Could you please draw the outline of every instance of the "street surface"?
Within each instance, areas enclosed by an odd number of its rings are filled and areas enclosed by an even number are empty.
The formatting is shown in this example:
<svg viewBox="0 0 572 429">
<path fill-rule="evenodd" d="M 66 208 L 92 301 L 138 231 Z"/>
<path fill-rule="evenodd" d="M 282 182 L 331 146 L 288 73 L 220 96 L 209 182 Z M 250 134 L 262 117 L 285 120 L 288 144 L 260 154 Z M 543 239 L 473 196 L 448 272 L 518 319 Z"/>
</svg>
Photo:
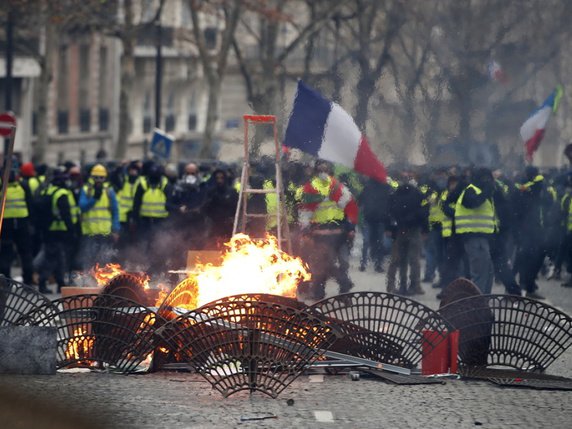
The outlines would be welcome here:
<svg viewBox="0 0 572 429">
<path fill-rule="evenodd" d="M 351 380 L 345 375 L 317 377 L 301 376 L 275 400 L 258 393 L 250 397 L 248 393 L 242 392 L 225 399 L 197 374 L 163 372 L 154 374 L 128 376 L 96 373 L 60 374 L 53 376 L 0 376 L 0 428 L 8 428 L 151 428 L 179 429 L 196 428 L 410 428 L 569 428 L 572 421 L 572 393 L 568 392 L 502 388 L 485 382 L 449 380 L 442 385 L 399 386 L 372 379 Z M 572 289 L 561 288 L 560 282 L 540 280 L 540 292 L 548 297 L 547 302 L 572 315 Z M 385 291 L 385 275 L 374 273 L 371 268 L 363 273 L 352 267 L 352 277 L 358 290 Z M 572 350 L 569 350 L 550 367 L 548 373 L 572 378 Z M 424 283 L 426 294 L 414 298 L 437 309 L 436 291 Z M 328 296 L 337 293 L 333 284 L 328 286 Z M 495 285 L 493 293 L 502 293 L 501 287 Z M 248 420 L 269 416 L 276 418 L 260 420 Z M 289 399 L 295 400 L 291 406 L 286 403 Z"/>
</svg>

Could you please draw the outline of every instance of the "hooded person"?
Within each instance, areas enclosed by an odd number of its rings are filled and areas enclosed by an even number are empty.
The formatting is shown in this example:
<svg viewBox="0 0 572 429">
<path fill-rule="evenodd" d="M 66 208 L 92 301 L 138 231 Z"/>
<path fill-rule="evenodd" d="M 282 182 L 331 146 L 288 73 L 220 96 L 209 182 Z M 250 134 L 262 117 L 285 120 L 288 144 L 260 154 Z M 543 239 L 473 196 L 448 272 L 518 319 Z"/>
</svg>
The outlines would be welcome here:
<svg viewBox="0 0 572 429">
<path fill-rule="evenodd" d="M 397 292 L 404 295 L 424 294 L 421 284 L 420 260 L 422 243 L 422 233 L 426 233 L 428 228 L 428 206 L 423 203 L 424 199 L 423 195 L 417 186 L 417 181 L 412 174 L 405 173 L 398 186 L 389 198 L 389 224 L 387 228 L 392 234 L 393 240 L 387 278 L 387 292 L 392 293 Z M 395 284 L 397 269 L 399 269 L 400 279 L 399 290 Z M 407 279 L 408 267 L 410 266 L 409 283 Z"/>
<path fill-rule="evenodd" d="M 27 184 L 31 192 L 33 196 L 40 185 L 40 181 L 36 176 L 36 172 L 33 163 L 29 162 L 21 165 L 20 169 L 21 181 Z"/>
<path fill-rule="evenodd" d="M 11 267 L 17 252 L 20 258 L 22 269 L 23 280 L 25 284 L 31 285 L 33 280 L 33 269 L 32 264 L 33 246 L 31 236 L 31 221 L 33 213 L 32 194 L 28 185 L 20 180 L 17 170 L 11 170 L 9 174 L 9 178 L 6 191 L 6 199 L 4 211 L 4 218 L 2 222 L 2 234 L 0 242 L 0 273 L 7 277 L 11 277 Z M 0 186 L 3 183 L 0 177 Z"/>
<path fill-rule="evenodd" d="M 133 200 L 133 217 L 140 241 L 139 248 L 143 254 L 150 256 L 151 263 L 150 272 L 156 274 L 166 267 L 167 261 L 161 254 L 166 252 L 165 231 L 167 221 L 173 209 L 170 205 L 170 196 L 173 191 L 173 187 L 165 176 L 163 166 L 154 163 L 148 166 L 145 178 L 139 181 Z"/>
<path fill-rule="evenodd" d="M 298 297 L 304 296 L 309 299 L 316 300 L 322 299 L 325 295 L 325 286 L 328 279 L 333 276 L 340 287 L 340 293 L 348 293 L 354 286 L 348 274 L 348 257 L 349 243 L 354 239 L 359 213 L 358 205 L 348 187 L 332 176 L 333 170 L 332 164 L 324 160 L 317 160 L 314 167 L 314 175 L 303 185 L 300 197 L 299 221 L 302 238 L 301 252 L 303 259 L 307 261 L 312 272 L 312 280 L 301 284 L 298 289 Z"/>
<path fill-rule="evenodd" d="M 219 247 L 230 240 L 232 234 L 234 218 L 238 201 L 238 192 L 229 182 L 229 177 L 226 169 L 219 168 L 213 171 L 210 179 L 212 182 L 208 189 L 205 200 L 204 212 L 210 223 L 210 229 L 209 234 L 213 245 Z"/>
<path fill-rule="evenodd" d="M 544 221 L 548 218 L 547 213 L 552 203 L 550 196 L 546 191 L 545 180 L 536 167 L 526 166 L 524 173 L 522 183 L 518 184 L 513 199 L 513 203 L 516 213 L 516 230 L 520 233 L 514 234 L 517 238 L 517 253 L 515 263 L 515 268 L 519 273 L 520 286 L 526 291 L 526 296 L 535 299 L 545 299 L 537 292 L 538 286 L 535 279 L 543 263 L 546 243 L 545 238 Z"/>
<path fill-rule="evenodd" d="M 81 212 L 81 227 L 82 231 L 80 264 L 84 269 L 92 266 L 96 263 L 103 264 L 110 262 L 114 255 L 113 246 L 119 236 L 120 227 L 119 216 L 119 205 L 115 192 L 107 181 L 107 169 L 101 164 L 96 164 L 91 169 L 89 178 L 80 191 L 79 200 L 79 205 Z"/>
<path fill-rule="evenodd" d="M 464 250 L 468 259 L 471 280 L 477 285 L 483 294 L 491 294 L 494 274 L 490 248 L 490 241 L 497 229 L 496 213 L 493 201 L 493 195 L 495 188 L 495 183 L 491 170 L 484 168 L 479 168 L 473 172 L 470 182 L 462 191 L 456 203 L 454 220 L 456 234 L 461 238 Z"/>
<path fill-rule="evenodd" d="M 47 292 L 47 279 L 54 274 L 59 293 L 65 282 L 65 275 L 68 271 L 69 265 L 70 246 L 74 243 L 77 230 L 76 226 L 79 220 L 75 198 L 70 188 L 69 174 L 63 167 L 59 167 L 53 171 L 53 177 L 48 187 L 42 190 L 42 197 L 48 201 L 51 212 L 50 221 L 43 233 L 44 244 L 34 263 L 39 276 L 39 283 L 40 291 Z"/>
</svg>

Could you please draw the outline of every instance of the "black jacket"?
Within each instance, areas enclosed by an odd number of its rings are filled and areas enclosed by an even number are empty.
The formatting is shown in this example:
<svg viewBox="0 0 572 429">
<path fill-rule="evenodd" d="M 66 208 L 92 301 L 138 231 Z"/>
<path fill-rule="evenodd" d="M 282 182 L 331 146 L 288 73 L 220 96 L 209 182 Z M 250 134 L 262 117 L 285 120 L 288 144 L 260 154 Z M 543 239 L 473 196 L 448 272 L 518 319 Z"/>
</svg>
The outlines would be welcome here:
<svg viewBox="0 0 572 429">
<path fill-rule="evenodd" d="M 391 188 L 388 184 L 381 183 L 370 178 L 366 184 L 358 199 L 358 203 L 366 222 L 387 222 L 389 217 L 389 203 Z"/>
<path fill-rule="evenodd" d="M 393 229 L 398 229 L 419 227 L 424 231 L 428 231 L 428 222 L 429 206 L 422 204 L 424 196 L 416 187 L 408 185 L 403 185 L 398 187 L 396 191 L 389 197 L 389 213 Z"/>
</svg>

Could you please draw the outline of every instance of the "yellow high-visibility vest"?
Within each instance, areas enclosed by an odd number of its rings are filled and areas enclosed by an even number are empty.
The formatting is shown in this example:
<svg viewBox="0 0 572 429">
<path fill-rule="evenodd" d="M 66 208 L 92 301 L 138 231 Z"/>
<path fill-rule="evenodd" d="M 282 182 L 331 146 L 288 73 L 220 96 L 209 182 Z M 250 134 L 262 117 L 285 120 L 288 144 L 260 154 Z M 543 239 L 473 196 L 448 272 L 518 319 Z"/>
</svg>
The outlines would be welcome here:
<svg viewBox="0 0 572 429">
<path fill-rule="evenodd" d="M 79 206 L 77 205 L 72 191 L 68 189 L 51 186 L 44 191 L 49 194 L 53 194 L 52 199 L 52 212 L 54 219 L 49 228 L 50 231 L 67 231 L 67 227 L 61 217 L 57 206 L 57 202 L 62 195 L 65 195 L 68 200 L 68 203 L 70 207 L 70 212 L 72 223 L 75 224 L 79 221 L 80 211 Z"/>
<path fill-rule="evenodd" d="M 133 205 L 133 201 L 137 183 L 137 181 L 133 184 L 129 182 L 128 178 L 126 178 L 122 188 L 121 188 L 117 194 L 118 201 L 119 207 L 119 219 L 121 223 L 127 222 L 129 213 L 132 211 Z"/>
<path fill-rule="evenodd" d="M 109 189 L 106 183 L 104 187 L 101 197 L 92 208 L 82 214 L 82 234 L 87 236 L 102 235 L 110 235 L 112 230 L 112 222 L 111 201 L 109 195 Z M 87 196 L 93 196 L 93 187 L 90 185 L 85 185 L 83 189 Z"/>
<path fill-rule="evenodd" d="M 29 217 L 29 211 L 26 199 L 26 194 L 22 185 L 18 182 L 10 182 L 7 187 L 6 196 L 6 202 L 5 206 L 4 217 L 8 219 L 13 218 L 25 218 Z"/>
<path fill-rule="evenodd" d="M 311 182 L 311 184 L 318 192 L 322 199 L 317 208 L 314 212 L 311 221 L 312 223 L 323 224 L 343 220 L 345 216 L 343 210 L 337 204 L 329 198 L 330 194 L 330 190 L 332 183 L 332 178 L 329 176 L 327 180 L 323 180 L 316 176 Z"/>
<path fill-rule="evenodd" d="M 168 217 L 168 212 L 166 209 L 166 205 L 167 197 L 164 190 L 168 182 L 166 178 L 162 178 L 161 184 L 156 187 L 150 187 L 147 181 L 142 185 L 144 189 L 140 211 L 140 216 L 148 218 L 164 218 Z"/>
<path fill-rule="evenodd" d="M 457 234 L 476 233 L 493 234 L 496 228 L 495 211 L 492 201 L 488 199 L 478 207 L 473 209 L 469 209 L 462 205 L 462 201 L 466 192 L 470 187 L 478 194 L 482 193 L 481 189 L 471 184 L 470 183 L 463 191 L 457 201 L 455 211 L 455 226 Z"/>
<path fill-rule="evenodd" d="M 566 198 L 567 208 L 568 211 L 567 216 L 567 230 L 568 232 L 572 232 L 572 199 L 569 195 L 567 199 L 566 196 L 562 199 Z"/>
<path fill-rule="evenodd" d="M 442 237 L 447 238 L 452 236 L 453 228 L 453 220 L 445 214 L 442 208 L 446 201 L 448 197 L 448 190 L 444 190 L 440 198 L 439 205 L 440 209 L 443 216 L 441 223 L 442 227 L 441 233 Z M 450 208 L 455 209 L 455 202 L 451 202 L 453 203 L 449 203 Z"/>
</svg>

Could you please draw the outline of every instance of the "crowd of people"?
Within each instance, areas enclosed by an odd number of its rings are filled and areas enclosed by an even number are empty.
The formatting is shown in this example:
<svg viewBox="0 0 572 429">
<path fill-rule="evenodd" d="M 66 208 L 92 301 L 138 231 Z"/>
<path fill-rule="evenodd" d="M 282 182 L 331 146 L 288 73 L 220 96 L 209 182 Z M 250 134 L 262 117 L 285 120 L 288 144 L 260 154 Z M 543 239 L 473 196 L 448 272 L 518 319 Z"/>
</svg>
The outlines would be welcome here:
<svg viewBox="0 0 572 429">
<path fill-rule="evenodd" d="M 572 182 L 567 174 L 552 172 L 540 173 L 535 167 L 526 167 L 519 175 L 481 168 L 392 168 L 386 184 L 362 177 L 349 170 L 339 170 L 327 161 L 317 160 L 313 165 L 287 161 L 283 171 L 286 215 L 293 238 L 294 250 L 310 267 L 312 280 L 299 286 L 299 296 L 310 299 L 324 298 L 326 281 L 334 277 L 342 294 L 354 288 L 349 274 L 350 254 L 357 229 L 363 236 L 359 269 L 364 272 L 371 263 L 375 272 L 387 272 L 387 292 L 405 295 L 424 294 L 422 282 L 441 289 L 459 276 L 470 278 L 484 294 L 490 293 L 495 279 L 503 284 L 507 293 L 542 299 L 536 279 L 541 271 L 549 277 L 560 278 L 563 265 L 572 272 Z M 217 249 L 230 239 L 241 186 L 235 167 L 219 163 L 162 164 L 152 161 L 131 161 L 118 164 L 80 166 L 70 162 L 54 167 L 26 163 L 10 172 L 0 248 L 0 272 L 8 277 L 18 254 L 24 283 L 38 284 L 40 292 L 49 293 L 48 280 L 53 276 L 59 288 L 74 281 L 73 273 L 87 270 L 97 264 L 116 262 L 128 267 L 138 267 L 152 275 L 185 267 L 187 249 Z M 258 236 L 276 231 L 276 194 L 268 193 L 249 195 L 249 210 L 269 215 L 254 218 L 248 225 L 248 233 Z M 262 161 L 253 166 L 250 187 L 272 189 L 275 185 L 274 162 Z"/>
<path fill-rule="evenodd" d="M 82 168 L 70 161 L 50 169 L 44 165 L 24 164 L 10 172 L 0 248 L 0 273 L 10 277 L 12 266 L 18 254 L 24 284 L 38 284 L 40 292 L 51 293 L 46 284 L 52 275 L 59 288 L 74 282 L 74 273 L 86 271 L 97 264 L 116 263 L 145 270 L 152 274 L 164 272 L 168 269 L 184 268 L 187 249 L 219 246 L 230 238 L 238 195 L 231 169 L 225 166 L 198 165 L 194 163 L 179 166 L 169 165 L 165 167 L 153 161 L 130 161 L 116 166 L 97 164 Z"/>
<path fill-rule="evenodd" d="M 522 172 L 507 175 L 500 169 L 492 170 L 485 168 L 439 168 L 428 171 L 407 168 L 395 172 L 387 185 L 368 182 L 361 195 L 365 235 L 361 269 L 365 269 L 369 255 L 377 271 L 381 271 L 384 255 L 391 253 L 387 276 L 387 291 L 403 294 L 423 294 L 422 282 L 431 283 L 433 288 L 442 288 L 458 277 L 470 278 L 484 294 L 490 294 L 495 280 L 503 285 L 507 294 L 522 295 L 537 299 L 543 299 L 536 280 L 541 272 L 549 278 L 560 279 L 563 264 L 570 273 L 572 266 L 572 210 L 571 202 L 572 182 L 568 174 L 556 171 L 541 174 L 537 168 L 528 165 Z M 384 246 L 384 232 L 392 237 L 389 246 Z M 423 253 L 426 261 L 422 277 L 420 262 Z M 399 269 L 399 286 L 395 278 Z M 569 280 L 562 286 L 572 286 Z"/>
</svg>

